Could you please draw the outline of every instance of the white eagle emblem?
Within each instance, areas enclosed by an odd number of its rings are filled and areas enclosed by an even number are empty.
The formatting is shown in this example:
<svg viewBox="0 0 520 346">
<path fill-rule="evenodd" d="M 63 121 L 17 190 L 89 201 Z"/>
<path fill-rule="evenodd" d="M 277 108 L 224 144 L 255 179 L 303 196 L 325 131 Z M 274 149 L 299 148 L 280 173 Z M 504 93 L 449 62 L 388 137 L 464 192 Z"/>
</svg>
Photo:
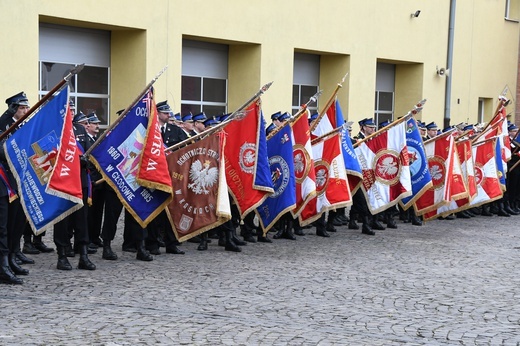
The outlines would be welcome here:
<svg viewBox="0 0 520 346">
<path fill-rule="evenodd" d="M 203 164 L 200 160 L 194 161 L 190 167 L 189 179 L 193 182 L 187 185 L 196 194 L 208 194 L 211 192 L 207 189 L 210 188 L 217 182 L 218 178 L 218 167 L 210 167 L 210 161 L 206 160 Z"/>
<path fill-rule="evenodd" d="M 440 166 L 438 165 L 433 165 L 430 170 L 430 174 L 432 178 L 432 179 L 436 180 L 440 180 L 442 177 L 442 170 Z"/>
<path fill-rule="evenodd" d="M 300 151 L 294 158 L 294 167 L 295 173 L 299 173 L 298 174 L 303 172 L 305 168 L 305 164 L 303 155 Z"/>
<path fill-rule="evenodd" d="M 387 157 L 383 159 L 382 163 L 378 166 L 378 170 L 381 175 L 394 175 L 398 172 L 397 161 L 396 163 L 393 157 Z"/>
<path fill-rule="evenodd" d="M 326 182 L 327 178 L 327 171 L 324 169 L 319 169 L 316 173 L 316 184 L 318 187 L 322 187 Z"/>
</svg>

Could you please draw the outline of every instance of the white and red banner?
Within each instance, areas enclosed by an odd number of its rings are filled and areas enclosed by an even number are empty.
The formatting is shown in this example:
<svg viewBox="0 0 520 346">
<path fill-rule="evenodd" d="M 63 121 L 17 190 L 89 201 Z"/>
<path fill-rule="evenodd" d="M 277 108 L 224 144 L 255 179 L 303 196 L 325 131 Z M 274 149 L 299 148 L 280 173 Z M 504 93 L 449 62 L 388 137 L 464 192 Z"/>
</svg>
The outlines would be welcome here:
<svg viewBox="0 0 520 346">
<path fill-rule="evenodd" d="M 316 174 L 315 174 L 312 148 L 309 133 L 309 126 L 307 116 L 309 111 L 307 109 L 305 113 L 292 123 L 294 170 L 296 181 L 296 206 L 291 212 L 293 217 L 297 217 L 305 206 L 316 194 Z"/>
<path fill-rule="evenodd" d="M 412 191 L 411 178 L 409 162 L 409 156 L 406 143 L 406 122 L 402 122 L 388 128 L 388 130 L 375 137 L 360 143 L 355 149 L 363 174 L 362 188 L 367 200 L 368 207 L 373 214 L 383 211 L 399 202 L 400 199 L 411 195 Z"/>
<path fill-rule="evenodd" d="M 478 206 L 501 198 L 503 194 L 500 183 L 496 164 L 495 153 L 496 139 L 492 138 L 483 142 L 473 145 L 473 155 L 475 162 L 475 176 L 477 187 L 477 195 L 470 203 L 471 206 Z"/>
<path fill-rule="evenodd" d="M 425 143 L 425 150 L 428 160 L 428 164 L 432 180 L 433 186 L 422 195 L 416 202 L 414 207 L 418 215 L 422 215 L 428 212 L 433 211 L 447 204 L 451 201 L 451 187 L 453 180 L 454 162 L 455 152 L 454 139 L 451 132 L 446 132 L 430 140 Z"/>
<path fill-rule="evenodd" d="M 299 216 L 300 224 L 304 226 L 311 223 L 320 217 L 323 212 L 332 209 L 349 206 L 352 204 L 352 198 L 348 182 L 341 150 L 339 133 L 336 133 L 330 137 L 320 140 L 312 145 L 314 161 L 314 166 L 316 178 L 316 196 L 304 207 Z"/>
<path fill-rule="evenodd" d="M 311 135 L 311 139 L 314 139 L 324 135 L 332 131 L 337 128 L 337 122 L 336 109 L 337 99 L 336 101 L 331 103 L 331 104 L 327 109 L 322 117 L 316 118 L 318 119 L 314 120 L 319 122 L 316 124 L 312 123 L 311 125 L 312 131 Z"/>
</svg>

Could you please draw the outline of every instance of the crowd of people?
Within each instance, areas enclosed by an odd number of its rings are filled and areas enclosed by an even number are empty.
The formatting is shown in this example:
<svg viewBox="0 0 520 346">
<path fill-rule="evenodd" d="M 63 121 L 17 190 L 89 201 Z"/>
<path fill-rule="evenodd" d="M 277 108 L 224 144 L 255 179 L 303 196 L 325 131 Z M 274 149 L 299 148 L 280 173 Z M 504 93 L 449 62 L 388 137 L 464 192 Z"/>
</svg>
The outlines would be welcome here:
<svg viewBox="0 0 520 346">
<path fill-rule="evenodd" d="M 110 261 L 118 260 L 118 256 L 112 247 L 123 205 L 112 188 L 104 181 L 94 165 L 87 160 L 81 160 L 81 177 L 83 196 L 83 207 L 54 225 L 53 239 L 57 254 L 57 270 L 73 270 L 69 259 L 79 254 L 78 269 L 95 270 L 96 266 L 87 255 L 102 251 L 102 259 Z M 11 198 L 16 187 L 16 182 L 10 169 L 2 146 L 0 153 L 1 168 L 5 174 L 1 174 L 0 191 L 0 283 L 22 284 L 23 280 L 18 276 L 29 275 L 29 270 L 23 265 L 35 263 L 28 255 L 55 252 L 53 248 L 44 244 L 45 233 L 36 236 L 29 225 L 19 200 Z M 353 202 L 348 214 L 346 208 L 340 208 L 324 214 L 310 226 L 303 227 L 288 212 L 279 220 L 271 232 L 273 239 L 295 239 L 306 234 L 305 228 L 315 228 L 316 236 L 329 237 L 331 232 L 336 232 L 336 227 L 344 226 L 367 235 L 375 236 L 375 231 L 398 227 L 397 219 L 421 227 L 425 222 L 410 208 L 406 210 L 394 206 L 376 215 L 371 215 L 363 191 L 359 188 L 352 198 Z M 168 254 L 184 254 L 170 224 L 166 211 L 158 215 L 146 228 L 142 228 L 125 209 L 122 251 L 133 252 L 139 261 L 152 261 L 154 256 L 161 255 L 161 247 Z M 274 242 L 262 230 L 253 212 L 241 220 L 237 207 L 232 208 L 232 220 L 187 241 L 198 244 L 196 250 L 203 251 L 208 250 L 208 243 L 215 241 L 227 251 L 240 252 L 243 245 L 259 242 L 268 243 Z M 173 112 L 166 100 L 157 104 L 158 120 L 164 145 L 169 147 L 184 141 L 225 120 L 230 114 L 208 117 L 204 113 L 180 115 Z M 503 198 L 492 203 L 458 212 L 441 219 L 465 218 L 496 215 L 504 217 L 520 214 L 520 204 L 517 199 L 519 170 L 508 171 L 507 190 Z M 94 144 L 100 131 L 100 121 L 94 111 L 86 115 L 81 111 L 76 112 L 72 101 L 70 107 L 74 113 L 73 128 L 77 143 L 86 151 Z M 8 108 L 0 118 L 0 134 L 8 129 L 29 110 L 29 101 L 25 93 L 21 92 L 7 99 Z M 391 123 L 385 121 L 377 125 L 370 117 L 359 121 L 360 133 L 350 138 L 353 144 Z M 418 126 L 425 142 L 443 132 L 434 122 L 427 124 L 418 120 Z M 511 169 L 519 159 L 515 139 L 519 129 L 516 125 L 510 123 L 508 128 L 513 154 L 507 166 Z M 266 129 L 266 135 L 292 118 L 289 113 L 276 112 L 271 117 L 272 122 Z M 310 123 L 316 119 L 317 113 L 308 118 Z M 476 125 L 468 125 L 460 131 L 466 131 Z M 23 248 L 20 243 L 23 235 Z"/>
</svg>

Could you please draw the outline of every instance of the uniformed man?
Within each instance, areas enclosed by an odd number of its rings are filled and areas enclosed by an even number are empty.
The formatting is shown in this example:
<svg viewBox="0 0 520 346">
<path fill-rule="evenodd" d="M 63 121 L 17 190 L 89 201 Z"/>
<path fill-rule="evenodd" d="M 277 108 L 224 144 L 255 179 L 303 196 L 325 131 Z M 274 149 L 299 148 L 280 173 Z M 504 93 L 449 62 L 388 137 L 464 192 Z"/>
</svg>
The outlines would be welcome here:
<svg viewBox="0 0 520 346">
<path fill-rule="evenodd" d="M 431 122 L 425 126 L 426 128 L 426 134 L 428 139 L 431 139 L 437 136 L 439 128 L 435 122 Z"/>
<path fill-rule="evenodd" d="M 167 216 L 166 211 L 163 211 L 153 220 L 148 228 L 149 232 L 146 241 L 146 246 L 152 254 L 160 254 L 159 245 L 159 235 L 163 233 L 166 253 L 175 254 L 184 254 L 185 252 L 177 247 L 181 243 L 176 239 Z M 161 102 L 157 103 L 158 119 L 158 124 L 161 130 L 163 142 L 166 147 L 170 147 L 187 139 L 191 136 L 189 133 L 192 129 L 193 122 L 191 113 L 182 118 L 187 122 L 183 122 L 183 128 L 176 125 L 168 123 L 169 116 L 172 111 L 166 100 Z M 191 126 L 186 127 L 184 126 L 191 123 Z"/>
<path fill-rule="evenodd" d="M 195 135 L 194 129 L 193 118 L 192 120 L 193 115 L 190 111 L 189 113 L 183 116 L 182 117 L 182 129 L 186 134 L 189 137 Z"/>
<path fill-rule="evenodd" d="M 373 226 L 381 230 L 385 228 L 378 221 L 373 218 L 370 212 L 364 195 L 360 188 L 359 188 L 353 196 L 353 204 L 350 210 L 350 214 L 348 228 L 351 229 L 360 229 L 356 222 L 357 215 L 361 216 L 362 224 L 362 234 L 375 235 L 375 233 L 372 229 Z M 376 126 L 372 118 L 366 118 L 358 122 L 360 129 L 359 133 L 352 139 L 353 143 L 361 140 L 376 132 Z"/>
<path fill-rule="evenodd" d="M 198 134 L 204 131 L 205 130 L 205 126 L 204 123 L 207 119 L 207 118 L 204 112 L 200 112 L 202 113 L 197 114 L 192 117 L 193 123 L 193 132 L 194 130 L 195 134 Z"/>
<path fill-rule="evenodd" d="M 9 264 L 15 275 L 26 275 L 30 272 L 18 264 L 18 260 L 23 264 L 33 264 L 34 261 L 23 254 L 20 249 L 20 242 L 27 220 L 20 202 L 19 197 L 8 204 L 8 212 L 7 225 L 9 253 L 8 258 Z M 15 122 L 23 117 L 28 111 L 30 107 L 26 94 L 23 91 L 10 97 L 5 101 L 9 108 L 4 112 L 0 118 L 0 129 L 2 132 L 10 128 Z M 9 185 L 16 190 L 16 181 L 5 158 L 1 158 L 0 163 L 3 165 L 9 180 Z"/>
</svg>

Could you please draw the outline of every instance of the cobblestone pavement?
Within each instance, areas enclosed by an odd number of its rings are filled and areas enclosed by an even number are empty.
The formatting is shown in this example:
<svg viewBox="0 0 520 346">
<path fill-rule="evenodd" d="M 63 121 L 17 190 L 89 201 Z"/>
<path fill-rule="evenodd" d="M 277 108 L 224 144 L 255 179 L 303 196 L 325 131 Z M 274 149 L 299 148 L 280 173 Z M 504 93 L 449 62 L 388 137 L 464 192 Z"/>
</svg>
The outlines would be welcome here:
<svg viewBox="0 0 520 346">
<path fill-rule="evenodd" d="M 94 272 L 75 269 L 69 272 L 56 270 L 56 253 L 31 255 L 38 263 L 24 266 L 31 270 L 22 286 L 1 285 L 0 345 L 134 345 L 157 344 L 192 345 L 514 345 L 520 344 L 519 263 L 520 248 L 519 216 L 431 221 L 421 228 L 400 222 L 397 230 L 380 231 L 373 237 L 342 227 L 329 238 L 316 237 L 313 230 L 305 230 L 308 235 L 295 240 L 275 240 L 273 244 L 249 244 L 239 253 L 226 252 L 213 241 L 206 252 L 198 252 L 194 243 L 183 244 L 186 255 L 160 254 L 151 262 L 136 261 L 135 254 L 121 252 L 121 234 L 113 246 L 120 258 L 116 261 L 102 260 L 100 252 L 89 257 L 98 266 Z M 52 244 L 50 234 L 44 238 L 48 246 Z M 70 262 L 77 265 L 77 257 Z"/>
</svg>

